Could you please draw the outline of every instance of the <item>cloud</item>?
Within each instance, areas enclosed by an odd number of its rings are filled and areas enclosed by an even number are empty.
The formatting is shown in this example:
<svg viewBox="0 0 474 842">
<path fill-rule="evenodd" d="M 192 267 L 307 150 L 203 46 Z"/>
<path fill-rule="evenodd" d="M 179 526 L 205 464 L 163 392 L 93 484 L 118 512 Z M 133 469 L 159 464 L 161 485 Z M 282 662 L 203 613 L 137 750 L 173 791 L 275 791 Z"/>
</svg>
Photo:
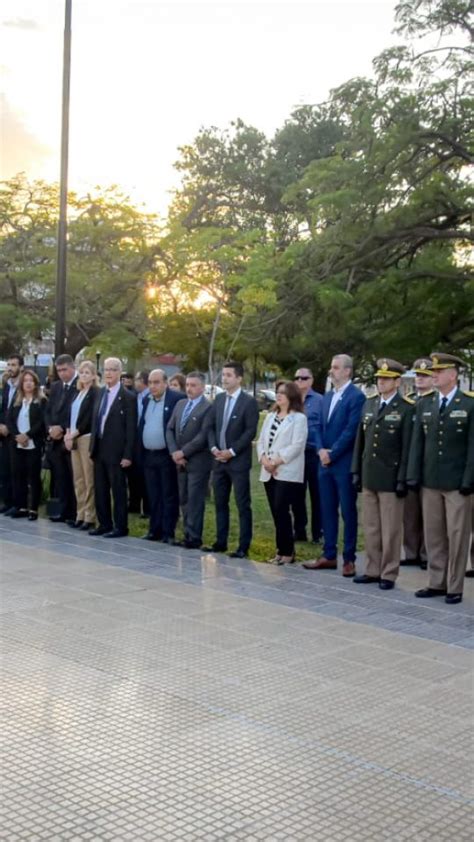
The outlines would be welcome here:
<svg viewBox="0 0 474 842">
<path fill-rule="evenodd" d="M 4 21 L 1 26 L 20 29 L 28 31 L 37 30 L 40 28 L 38 22 L 32 19 L 21 18 L 17 17 L 17 18 Z"/>
<path fill-rule="evenodd" d="M 34 176 L 51 153 L 51 150 L 26 128 L 19 113 L 13 108 L 4 95 L 0 95 L 0 112 L 2 116 L 2 127 L 0 137 L 0 178 L 5 179 L 11 178 L 20 171 L 24 171 L 29 175 Z"/>
</svg>

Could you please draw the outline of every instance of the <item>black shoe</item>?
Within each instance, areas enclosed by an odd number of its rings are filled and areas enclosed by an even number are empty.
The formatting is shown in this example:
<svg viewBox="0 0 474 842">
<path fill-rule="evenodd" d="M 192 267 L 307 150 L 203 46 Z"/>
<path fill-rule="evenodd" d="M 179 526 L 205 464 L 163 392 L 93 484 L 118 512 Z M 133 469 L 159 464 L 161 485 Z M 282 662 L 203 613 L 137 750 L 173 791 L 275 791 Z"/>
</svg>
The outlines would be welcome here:
<svg viewBox="0 0 474 842">
<path fill-rule="evenodd" d="M 76 522 L 74 519 L 70 518 L 69 518 L 64 521 L 66 525 L 72 528 L 75 528 L 76 524 Z"/>
<path fill-rule="evenodd" d="M 180 544 L 186 549 L 192 550 L 196 549 L 200 549 L 201 547 L 202 542 L 197 540 L 192 540 L 188 539 L 190 540 L 185 540 Z"/>
<path fill-rule="evenodd" d="M 155 541 L 160 541 L 160 538 L 153 533 L 149 532 L 142 536 L 141 537 L 142 540 Z"/>
<path fill-rule="evenodd" d="M 437 589 L 426 587 L 415 592 L 415 596 L 418 598 L 432 598 L 442 596 L 446 596 L 447 592 L 445 589 Z"/>
<path fill-rule="evenodd" d="M 174 537 L 167 536 L 160 539 L 161 543 L 172 545 L 173 545 L 175 541 Z"/>
<path fill-rule="evenodd" d="M 67 525 L 71 527 L 71 528 L 75 528 L 79 529 L 83 526 L 84 522 L 83 520 L 79 520 L 75 521 L 66 521 Z"/>
<path fill-rule="evenodd" d="M 445 602 L 448 604 L 458 604 L 462 602 L 463 597 L 462 593 L 457 593 L 455 594 L 447 594 L 445 598 Z"/>
<path fill-rule="evenodd" d="M 88 534 L 92 536 L 102 536 L 110 532 L 110 529 L 106 527 L 99 526 L 95 528 L 90 530 Z"/>
<path fill-rule="evenodd" d="M 216 543 L 213 544 L 209 546 L 204 546 L 202 547 L 202 551 L 206 553 L 211 553 L 216 552 L 223 553 L 227 552 L 227 547 L 224 545 L 220 545 Z"/>
<path fill-rule="evenodd" d="M 394 588 L 395 584 L 395 582 L 390 580 L 382 579 L 381 579 L 379 583 L 379 588 L 383 590 L 390 590 Z"/>
<path fill-rule="evenodd" d="M 31 521 L 36 521 L 38 518 L 38 513 L 36 512 L 29 512 L 28 516 L 28 520 Z"/>
<path fill-rule="evenodd" d="M 49 517 L 49 520 L 54 523 L 61 523 L 66 522 L 66 520 L 64 516 L 60 515 L 54 515 Z"/>
<path fill-rule="evenodd" d="M 228 554 L 230 558 L 234 558 L 243 559 L 248 557 L 248 553 L 240 549 L 237 549 L 237 550 Z"/>
<path fill-rule="evenodd" d="M 307 536 L 306 532 L 303 532 L 299 533 L 295 532 L 294 535 L 294 541 L 303 542 L 307 542 Z"/>
<path fill-rule="evenodd" d="M 88 522 L 84 521 L 81 526 L 78 527 L 79 531 L 88 531 L 92 530 L 95 526 L 95 522 Z"/>
<path fill-rule="evenodd" d="M 15 511 L 9 516 L 15 519 L 16 518 L 21 518 L 28 517 L 28 511 L 25 509 L 15 509 Z"/>
<path fill-rule="evenodd" d="M 419 565 L 421 570 L 426 571 L 428 566 L 427 561 L 421 559 Z"/>
<path fill-rule="evenodd" d="M 465 577 L 471 578 L 474 577 L 474 568 L 472 569 L 466 570 L 465 575 Z"/>
<path fill-rule="evenodd" d="M 16 510 L 16 508 L 12 506 L 11 506 L 4 511 L 3 514 L 8 517 L 9 516 L 11 517 Z"/>
<path fill-rule="evenodd" d="M 127 537 L 128 535 L 128 530 L 120 531 L 122 530 L 115 529 L 111 529 L 113 530 L 103 533 L 103 537 L 108 538 L 116 538 Z"/>
<path fill-rule="evenodd" d="M 353 582 L 359 584 L 380 583 L 380 577 L 369 576 L 365 574 L 360 574 L 353 577 Z"/>
<path fill-rule="evenodd" d="M 409 559 L 407 558 L 400 560 L 400 566 L 416 566 L 420 565 L 421 561 L 421 559 L 417 557 L 418 558 L 411 558 Z"/>
</svg>

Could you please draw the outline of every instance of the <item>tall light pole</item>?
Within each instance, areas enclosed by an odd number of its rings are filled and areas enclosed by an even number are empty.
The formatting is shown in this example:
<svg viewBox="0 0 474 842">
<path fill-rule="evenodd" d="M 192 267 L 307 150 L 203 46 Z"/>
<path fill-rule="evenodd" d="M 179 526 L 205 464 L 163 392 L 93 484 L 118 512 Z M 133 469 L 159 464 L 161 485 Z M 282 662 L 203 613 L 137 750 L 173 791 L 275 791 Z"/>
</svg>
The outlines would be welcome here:
<svg viewBox="0 0 474 842">
<path fill-rule="evenodd" d="M 66 327 L 66 292 L 67 270 L 67 208 L 68 174 L 69 120 L 71 45 L 71 30 L 72 0 L 65 0 L 65 14 L 63 62 L 62 111 L 61 134 L 60 194 L 57 259 L 56 290 L 55 352 L 56 357 L 64 352 Z"/>
</svg>

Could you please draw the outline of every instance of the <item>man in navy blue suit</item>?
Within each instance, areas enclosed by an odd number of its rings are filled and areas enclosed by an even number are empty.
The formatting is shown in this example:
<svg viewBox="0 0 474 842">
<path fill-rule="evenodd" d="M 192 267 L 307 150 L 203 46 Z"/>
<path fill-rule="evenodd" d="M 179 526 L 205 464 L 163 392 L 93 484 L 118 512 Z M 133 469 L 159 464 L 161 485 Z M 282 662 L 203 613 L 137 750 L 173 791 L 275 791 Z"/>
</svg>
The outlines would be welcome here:
<svg viewBox="0 0 474 842">
<path fill-rule="evenodd" d="M 319 477 L 322 523 L 324 538 L 323 554 L 319 559 L 305 563 L 304 568 L 313 570 L 337 569 L 337 545 L 340 509 L 344 523 L 343 576 L 352 578 L 355 574 L 356 547 L 357 537 L 357 493 L 352 483 L 351 462 L 355 439 L 365 398 L 363 394 L 352 382 L 353 361 L 351 357 L 345 354 L 338 354 L 332 360 L 329 373 L 334 389 L 324 395 L 321 415 L 316 430 L 316 438 L 319 460 Z"/>
</svg>

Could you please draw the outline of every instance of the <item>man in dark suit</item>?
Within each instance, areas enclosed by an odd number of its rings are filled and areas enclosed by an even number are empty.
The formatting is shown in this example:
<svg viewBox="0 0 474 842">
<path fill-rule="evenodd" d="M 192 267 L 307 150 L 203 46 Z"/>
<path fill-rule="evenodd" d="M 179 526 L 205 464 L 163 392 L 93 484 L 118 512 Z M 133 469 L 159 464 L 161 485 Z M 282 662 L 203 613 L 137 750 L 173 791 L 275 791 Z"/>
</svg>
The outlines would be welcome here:
<svg viewBox="0 0 474 842">
<path fill-rule="evenodd" d="M 52 484 L 54 495 L 58 500 L 58 509 L 49 519 L 54 522 L 61 522 L 74 523 L 76 519 L 76 505 L 70 452 L 66 449 L 63 439 L 69 424 L 69 420 L 71 404 L 77 395 L 77 375 L 72 357 L 66 353 L 55 358 L 55 366 L 59 379 L 52 384 L 49 399 L 46 406 L 45 415 L 45 420 L 49 441 L 47 452 L 52 474 Z"/>
<path fill-rule="evenodd" d="M 146 540 L 161 541 L 165 543 L 173 543 L 176 525 L 179 517 L 179 497 L 176 466 L 170 455 L 166 440 L 166 430 L 176 403 L 186 400 L 183 394 L 169 388 L 166 373 L 160 369 L 155 369 L 149 374 L 148 381 L 149 394 L 144 400 L 139 429 L 140 445 L 142 449 L 145 478 L 148 497 L 150 516 L 148 533 L 142 537 Z"/>
<path fill-rule="evenodd" d="M 105 387 L 101 389 L 93 414 L 90 447 L 91 458 L 94 462 L 95 496 L 96 509 L 99 525 L 94 529 L 89 531 L 89 535 L 101 535 L 108 538 L 125 537 L 128 533 L 128 511 L 126 469 L 132 464 L 133 452 L 137 423 L 136 399 L 119 381 L 122 370 L 121 360 L 114 358 L 107 358 L 104 364 L 104 377 Z M 114 507 L 112 520 L 111 493 Z"/>
<path fill-rule="evenodd" d="M 179 498 L 184 522 L 184 540 L 178 544 L 188 549 L 196 549 L 201 547 L 206 496 L 212 464 L 212 457 L 208 445 L 208 427 L 211 405 L 204 396 L 205 378 L 201 372 L 192 372 L 186 376 L 186 392 L 188 400 L 178 402 L 175 406 L 166 433 L 166 439 L 169 451 L 178 471 Z"/>
<path fill-rule="evenodd" d="M 218 395 L 213 405 L 209 422 L 209 447 L 214 457 L 213 484 L 216 512 L 216 542 L 209 548 L 203 548 L 209 551 L 226 552 L 229 528 L 229 506 L 230 494 L 233 487 L 239 515 L 240 532 L 238 548 L 229 555 L 236 558 L 243 558 L 247 556 L 252 537 L 252 518 L 250 488 L 250 473 L 252 462 L 252 443 L 256 435 L 259 413 L 256 400 L 242 390 L 243 370 L 241 364 L 230 361 L 224 364 L 222 372 L 222 382 L 225 392 Z"/>
<path fill-rule="evenodd" d="M 294 537 L 296 541 L 307 541 L 307 534 L 306 529 L 308 520 L 306 504 L 306 489 L 308 489 L 311 503 L 311 538 L 314 543 L 318 543 L 321 539 L 321 520 L 318 473 L 319 461 L 316 444 L 316 428 L 322 406 L 322 395 L 314 391 L 312 387 L 314 380 L 312 371 L 306 367 L 299 367 L 295 374 L 294 381 L 300 390 L 308 425 L 308 435 L 305 450 L 305 467 L 304 482 L 297 484 L 292 505 L 294 521 Z"/>
<path fill-rule="evenodd" d="M 19 380 L 24 364 L 24 358 L 18 354 L 11 354 L 7 360 L 6 378 L 3 387 L 0 408 L 0 498 L 2 502 L 0 512 L 7 515 L 13 513 L 14 509 L 13 503 L 12 464 L 12 438 L 9 432 L 7 424 L 9 411 L 13 404 Z"/>
<path fill-rule="evenodd" d="M 351 466 L 353 448 L 364 402 L 364 394 L 352 384 L 353 361 L 351 357 L 344 354 L 334 356 L 329 373 L 334 387 L 333 391 L 326 393 L 323 398 L 322 410 L 316 431 L 317 448 L 320 462 L 319 471 L 319 481 L 323 532 L 324 536 L 323 554 L 319 559 L 305 563 L 304 568 L 312 570 L 337 569 L 337 545 L 340 507 L 344 523 L 343 576 L 350 577 L 355 575 L 356 546 L 357 538 L 357 493 L 352 483 Z"/>
</svg>

